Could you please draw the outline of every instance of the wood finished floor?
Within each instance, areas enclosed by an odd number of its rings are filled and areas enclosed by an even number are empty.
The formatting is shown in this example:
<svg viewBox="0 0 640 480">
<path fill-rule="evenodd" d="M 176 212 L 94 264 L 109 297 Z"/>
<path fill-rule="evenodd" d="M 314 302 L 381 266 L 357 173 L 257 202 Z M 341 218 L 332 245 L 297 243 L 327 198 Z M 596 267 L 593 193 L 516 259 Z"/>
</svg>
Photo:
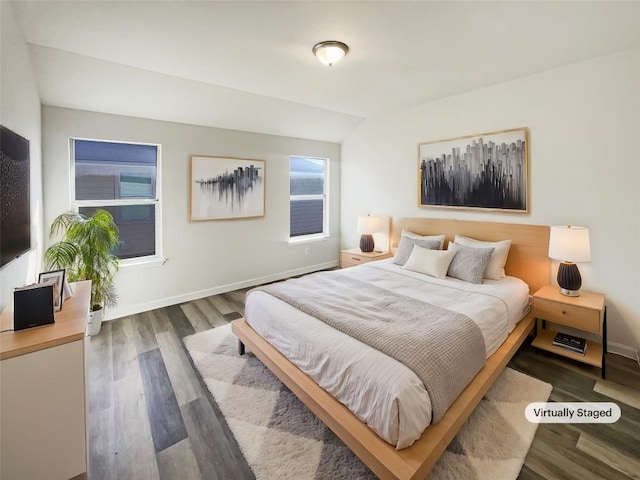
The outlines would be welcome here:
<svg viewBox="0 0 640 480">
<path fill-rule="evenodd" d="M 241 480 L 254 478 L 215 404 L 196 374 L 182 343 L 183 337 L 225 324 L 243 314 L 245 289 L 103 323 L 100 334 L 90 339 L 87 346 L 88 368 L 89 479 L 167 479 Z M 634 361 L 615 355 L 608 354 L 608 380 L 599 379 L 599 370 L 544 353 L 537 353 L 529 346 L 524 346 L 511 361 L 509 366 L 554 385 L 551 401 L 615 401 L 622 409 L 622 418 L 613 425 L 575 424 L 544 424 L 539 427 L 519 478 L 524 480 L 535 479 L 640 479 L 640 368 Z"/>
</svg>

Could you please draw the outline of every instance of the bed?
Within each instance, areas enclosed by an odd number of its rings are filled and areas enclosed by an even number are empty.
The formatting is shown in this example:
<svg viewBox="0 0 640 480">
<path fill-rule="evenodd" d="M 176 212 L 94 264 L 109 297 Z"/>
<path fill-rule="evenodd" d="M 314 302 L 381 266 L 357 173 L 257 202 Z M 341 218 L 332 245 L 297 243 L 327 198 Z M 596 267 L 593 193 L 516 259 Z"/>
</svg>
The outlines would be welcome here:
<svg viewBox="0 0 640 480">
<path fill-rule="evenodd" d="M 431 408 L 429 394 L 420 398 L 420 388 L 414 386 L 420 379 L 409 380 L 410 390 L 416 390 L 416 396 L 397 397 L 397 393 L 386 394 L 383 378 L 395 380 L 410 375 L 393 367 L 373 367 L 385 373 L 380 380 L 370 382 L 371 391 L 363 393 L 358 386 L 359 396 L 380 404 L 379 398 L 390 398 L 389 406 L 399 398 L 407 415 L 389 415 L 398 425 L 378 423 L 375 415 L 366 418 L 366 412 L 375 411 L 372 405 L 354 405 L 353 400 L 357 395 L 350 395 L 343 382 L 319 377 L 312 364 L 306 365 L 305 360 L 328 348 L 321 343 L 315 354 L 311 347 L 313 342 L 299 343 L 304 331 L 311 332 L 315 339 L 325 339 L 328 345 L 341 343 L 326 332 L 333 328 L 317 320 L 312 324 L 308 312 L 301 312 L 264 291 L 253 292 L 244 312 L 254 328 L 244 319 L 233 322 L 231 326 L 241 342 L 249 347 L 260 360 L 270 369 L 381 478 L 409 479 L 424 478 L 453 437 L 534 326 L 533 318 L 529 314 L 520 320 L 527 298 L 527 289 L 533 291 L 548 282 L 549 271 L 547 255 L 548 227 L 446 220 L 393 218 L 391 233 L 392 245 L 397 244 L 403 229 L 422 235 L 444 234 L 449 241 L 457 234 L 488 241 L 510 239 L 512 243 L 506 267 L 507 275 L 521 278 L 512 282 L 521 295 L 502 315 L 495 306 L 509 303 L 503 298 L 494 302 L 488 315 L 503 316 L 500 330 L 484 329 L 483 334 L 488 358 L 477 374 L 473 372 L 472 379 L 434 424 L 424 428 L 438 409 L 438 402 Z M 351 275 L 391 290 L 391 284 L 405 292 L 419 291 L 414 296 L 431 295 L 423 292 L 424 275 L 404 271 L 389 260 L 351 269 Z M 330 355 L 321 360 L 323 370 L 331 372 L 336 369 L 326 365 L 328 359 L 335 358 L 335 365 L 347 364 L 350 359 L 330 350 Z M 474 295 L 481 297 L 488 296 L 484 291 L 473 293 L 479 287 L 471 287 L 472 292 L 464 292 L 466 300 L 462 305 L 470 311 L 476 309 Z M 372 360 L 357 353 L 354 358 L 371 371 Z M 294 317 L 297 330 L 281 322 Z M 338 401 L 325 388 L 342 400 L 349 408 Z M 445 282 L 445 287 L 452 291 L 458 289 Z M 413 416 L 420 417 L 415 425 L 411 424 Z M 499 298 L 501 293 L 495 291 L 489 295 Z"/>
</svg>

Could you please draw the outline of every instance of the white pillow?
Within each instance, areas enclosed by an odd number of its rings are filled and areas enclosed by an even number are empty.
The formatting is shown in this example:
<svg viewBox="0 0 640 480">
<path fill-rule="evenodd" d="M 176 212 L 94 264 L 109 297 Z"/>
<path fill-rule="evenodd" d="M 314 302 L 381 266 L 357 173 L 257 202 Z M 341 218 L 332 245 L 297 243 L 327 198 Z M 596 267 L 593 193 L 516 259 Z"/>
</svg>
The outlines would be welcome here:
<svg viewBox="0 0 640 480">
<path fill-rule="evenodd" d="M 475 248 L 494 248 L 494 251 L 489 260 L 489 262 L 483 276 L 485 278 L 495 280 L 500 280 L 506 277 L 504 268 L 506 263 L 510 248 L 511 240 L 506 240 L 495 242 L 491 242 L 481 241 L 459 235 L 455 235 L 454 242 L 464 246 Z"/>
<path fill-rule="evenodd" d="M 414 245 L 413 250 L 408 260 L 402 268 L 416 272 L 421 273 L 438 278 L 445 278 L 451 262 L 456 253 L 454 250 L 433 250 Z"/>
<path fill-rule="evenodd" d="M 419 235 L 410 231 L 403 230 L 401 236 L 406 236 L 410 238 L 413 238 L 427 240 L 436 240 L 440 242 L 440 246 L 439 249 L 442 250 L 444 245 L 445 238 L 445 234 L 437 235 L 425 236 Z"/>
</svg>

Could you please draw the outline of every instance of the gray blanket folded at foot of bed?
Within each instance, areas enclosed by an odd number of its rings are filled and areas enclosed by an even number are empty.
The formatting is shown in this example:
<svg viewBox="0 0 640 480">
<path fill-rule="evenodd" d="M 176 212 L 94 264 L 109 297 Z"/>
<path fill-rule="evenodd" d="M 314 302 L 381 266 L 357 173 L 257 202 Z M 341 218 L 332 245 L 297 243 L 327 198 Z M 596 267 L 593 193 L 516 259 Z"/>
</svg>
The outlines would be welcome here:
<svg viewBox="0 0 640 480">
<path fill-rule="evenodd" d="M 279 299 L 372 347 L 377 349 L 399 361 L 415 372 L 422 381 L 431 399 L 433 414 L 432 423 L 436 424 L 485 363 L 485 343 L 479 327 L 467 316 L 398 294 L 360 280 L 355 279 L 340 271 L 318 273 L 257 288 Z"/>
</svg>

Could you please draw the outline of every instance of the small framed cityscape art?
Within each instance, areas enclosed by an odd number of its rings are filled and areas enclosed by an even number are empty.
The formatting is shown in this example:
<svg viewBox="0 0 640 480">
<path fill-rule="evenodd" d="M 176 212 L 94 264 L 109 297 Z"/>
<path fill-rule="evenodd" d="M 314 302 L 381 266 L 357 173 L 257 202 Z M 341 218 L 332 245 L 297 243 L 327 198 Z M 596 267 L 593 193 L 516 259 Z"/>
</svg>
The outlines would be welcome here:
<svg viewBox="0 0 640 480">
<path fill-rule="evenodd" d="M 529 161 L 528 154 L 529 144 L 527 128 L 519 128 L 465 136 L 441 140 L 418 143 L 418 190 L 420 207 L 456 208 L 519 213 L 529 213 L 529 196 L 528 177 Z"/>
<path fill-rule="evenodd" d="M 265 160 L 215 156 L 204 156 L 192 155 L 190 169 L 190 219 L 194 221 L 235 219 L 261 217 L 265 215 Z"/>
</svg>

